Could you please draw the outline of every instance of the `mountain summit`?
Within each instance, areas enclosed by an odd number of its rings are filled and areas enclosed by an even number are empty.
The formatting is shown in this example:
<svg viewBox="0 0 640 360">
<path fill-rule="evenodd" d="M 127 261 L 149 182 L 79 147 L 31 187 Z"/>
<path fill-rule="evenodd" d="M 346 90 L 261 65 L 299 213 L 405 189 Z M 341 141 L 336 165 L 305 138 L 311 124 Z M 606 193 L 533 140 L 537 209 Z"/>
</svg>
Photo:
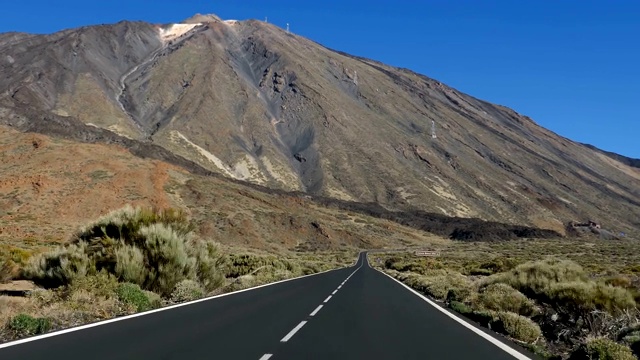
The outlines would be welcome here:
<svg viewBox="0 0 640 360">
<path fill-rule="evenodd" d="M 640 228 L 640 169 L 629 166 L 604 153 L 562 137 L 537 125 L 533 120 L 510 109 L 474 98 L 426 76 L 333 50 L 262 21 L 224 21 L 214 15 L 197 15 L 179 24 L 154 24 L 124 21 L 113 25 L 92 26 L 45 35 L 14 33 L 0 34 L 0 90 L 0 122 L 25 131 L 52 132 L 86 140 L 110 140 L 103 128 L 134 143 L 155 143 L 173 154 L 228 177 L 269 187 L 362 202 L 376 202 L 393 209 L 412 208 L 459 217 L 475 217 L 563 231 L 566 221 L 593 219 L 621 232 Z"/>
</svg>

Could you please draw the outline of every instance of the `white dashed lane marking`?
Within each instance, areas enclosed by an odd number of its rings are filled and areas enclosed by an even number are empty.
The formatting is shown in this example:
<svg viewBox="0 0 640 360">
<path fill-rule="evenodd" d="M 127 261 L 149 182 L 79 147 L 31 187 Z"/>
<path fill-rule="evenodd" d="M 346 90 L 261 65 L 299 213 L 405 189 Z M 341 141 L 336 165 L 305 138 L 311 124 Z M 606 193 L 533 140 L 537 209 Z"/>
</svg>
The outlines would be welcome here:
<svg viewBox="0 0 640 360">
<path fill-rule="evenodd" d="M 279 341 L 284 343 L 290 340 L 308 321 L 302 321 L 294 328 L 284 337 Z M 360 267 L 359 267 L 344 280 L 323 302 L 325 305 L 330 299 L 331 301 L 332 296 L 336 294 L 345 284 L 362 266 L 362 263 Z M 313 312 L 311 312 L 309 316 L 312 317 L 316 315 L 323 307 L 324 305 L 320 304 Z M 265 354 L 258 360 L 269 360 L 274 354 Z"/>
<path fill-rule="evenodd" d="M 300 330 L 307 322 L 308 321 L 302 321 L 283 338 L 282 337 L 281 342 L 286 342 L 294 336 L 296 332 Z"/>
<path fill-rule="evenodd" d="M 323 306 L 324 305 L 320 305 L 309 315 L 311 316 L 315 316 L 320 310 Z"/>
</svg>

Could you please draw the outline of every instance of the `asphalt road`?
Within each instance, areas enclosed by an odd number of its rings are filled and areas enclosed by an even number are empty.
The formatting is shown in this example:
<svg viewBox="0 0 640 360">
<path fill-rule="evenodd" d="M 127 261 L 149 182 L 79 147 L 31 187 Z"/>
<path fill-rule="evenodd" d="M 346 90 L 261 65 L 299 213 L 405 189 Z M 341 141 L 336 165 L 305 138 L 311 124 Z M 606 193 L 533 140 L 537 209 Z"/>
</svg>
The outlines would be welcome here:
<svg viewBox="0 0 640 360">
<path fill-rule="evenodd" d="M 244 359 L 250 360 L 311 359 L 457 359 L 499 360 L 516 358 L 502 349 L 451 318 L 385 275 L 369 267 L 362 253 L 355 266 L 242 292 L 176 308 L 54 336 L 0 349 L 0 359 L 60 360 L 91 359 Z"/>
</svg>

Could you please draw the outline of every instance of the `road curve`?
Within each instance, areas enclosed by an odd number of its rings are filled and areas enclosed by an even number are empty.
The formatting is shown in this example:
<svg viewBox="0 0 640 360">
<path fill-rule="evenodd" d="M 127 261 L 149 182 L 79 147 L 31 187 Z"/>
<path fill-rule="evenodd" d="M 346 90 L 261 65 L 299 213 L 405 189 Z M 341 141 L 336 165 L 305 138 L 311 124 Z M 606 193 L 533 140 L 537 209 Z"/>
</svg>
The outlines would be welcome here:
<svg viewBox="0 0 640 360">
<path fill-rule="evenodd" d="M 91 359 L 231 359 L 265 360 L 298 359 L 462 359 L 497 360 L 535 358 L 520 349 L 514 356 L 454 320 L 382 273 L 370 268 L 363 252 L 355 266 L 297 279 L 175 308 L 11 346 L 0 345 L 0 359 L 60 360 Z"/>
</svg>

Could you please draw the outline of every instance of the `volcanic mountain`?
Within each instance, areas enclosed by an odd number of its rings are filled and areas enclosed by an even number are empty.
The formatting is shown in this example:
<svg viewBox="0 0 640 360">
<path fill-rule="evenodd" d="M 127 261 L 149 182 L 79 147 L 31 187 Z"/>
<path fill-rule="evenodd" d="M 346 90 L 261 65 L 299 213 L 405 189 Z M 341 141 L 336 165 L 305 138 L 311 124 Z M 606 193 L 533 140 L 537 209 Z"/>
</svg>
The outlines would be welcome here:
<svg viewBox="0 0 640 360">
<path fill-rule="evenodd" d="M 533 226 L 563 231 L 566 221 L 592 219 L 611 229 L 628 232 L 640 228 L 640 170 L 609 154 L 569 140 L 537 125 L 533 120 L 506 107 L 479 100 L 421 74 L 330 49 L 260 20 L 225 21 L 213 15 L 198 15 L 179 24 L 154 24 L 124 21 L 116 24 L 84 27 L 46 35 L 7 33 L 0 35 L 0 123 L 23 131 L 36 132 L 84 141 L 120 143 L 135 149 L 157 149 L 144 155 L 179 164 L 186 160 L 223 176 L 272 188 L 359 202 L 374 202 L 391 209 L 408 209 Z"/>
</svg>

